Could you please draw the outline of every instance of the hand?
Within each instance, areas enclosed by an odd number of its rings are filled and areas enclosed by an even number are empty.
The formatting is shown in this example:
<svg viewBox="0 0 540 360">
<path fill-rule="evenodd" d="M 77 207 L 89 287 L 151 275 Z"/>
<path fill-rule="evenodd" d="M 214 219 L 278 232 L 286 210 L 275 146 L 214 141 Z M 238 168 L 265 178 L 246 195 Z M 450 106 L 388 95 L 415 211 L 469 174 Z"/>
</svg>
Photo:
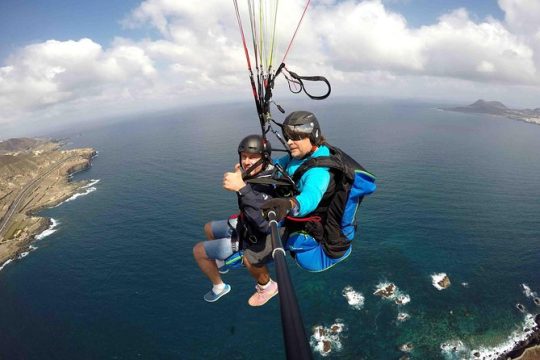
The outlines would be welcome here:
<svg viewBox="0 0 540 360">
<path fill-rule="evenodd" d="M 241 189 L 247 185 L 242 178 L 242 173 L 241 169 L 240 164 L 236 164 L 234 172 L 225 172 L 223 180 L 223 186 L 226 190 L 235 192 Z"/>
<path fill-rule="evenodd" d="M 261 205 L 261 209 L 265 217 L 268 218 L 268 213 L 273 210 L 276 214 L 276 221 L 280 221 L 285 218 L 292 208 L 292 204 L 291 199 L 287 198 L 275 198 L 265 202 Z"/>
</svg>

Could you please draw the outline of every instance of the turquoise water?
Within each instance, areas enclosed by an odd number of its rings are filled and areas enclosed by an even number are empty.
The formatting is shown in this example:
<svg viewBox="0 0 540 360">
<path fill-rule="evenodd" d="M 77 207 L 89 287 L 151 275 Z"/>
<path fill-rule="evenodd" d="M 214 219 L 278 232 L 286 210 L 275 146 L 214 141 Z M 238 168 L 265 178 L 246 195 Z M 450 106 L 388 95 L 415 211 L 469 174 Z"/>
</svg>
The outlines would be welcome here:
<svg viewBox="0 0 540 360">
<path fill-rule="evenodd" d="M 344 329 L 327 358 L 362 359 L 396 359 L 405 354 L 397 348 L 408 341 L 415 345 L 410 357 L 420 359 L 452 358 L 441 353 L 441 343 L 459 339 L 470 349 L 501 344 L 525 318 L 514 306 L 520 301 L 531 314 L 540 310 L 522 291 L 522 282 L 539 293 L 540 227 L 537 220 L 540 209 L 540 126 L 495 117 L 439 111 L 434 104 L 395 102 L 334 102 L 283 103 L 288 111 L 304 108 L 316 111 L 328 141 L 344 149 L 377 176 L 378 191 L 364 201 L 361 209 L 359 231 L 350 260 L 323 274 L 306 273 L 288 259 L 292 280 L 296 289 L 308 334 L 314 326 L 343 322 Z M 70 137 L 71 147 L 92 146 L 100 152 L 90 170 L 76 175 L 75 179 L 99 179 L 94 192 L 42 213 L 60 222 L 55 233 L 35 243 L 38 248 L 28 256 L 5 266 L 0 273 L 0 359 L 198 359 L 202 358 L 263 359 L 284 358 L 278 299 L 257 310 L 246 305 L 254 284 L 242 269 L 224 276 L 233 291 L 214 305 L 201 300 L 209 285 L 190 255 L 194 244 L 203 239 L 202 226 L 207 220 L 224 218 L 235 211 L 235 195 L 221 189 L 222 174 L 237 161 L 236 144 L 245 135 L 259 131 L 252 103 L 239 105 L 213 106 L 139 118 L 57 134 Z M 412 300 L 402 307 L 373 295 L 378 283 L 392 281 Z M 348 285 L 366 299 L 360 310 L 349 305 L 342 293 Z M 445 272 L 453 284 L 440 292 L 432 284 L 431 274 Z M 395 320 L 399 311 L 409 313 L 411 319 L 401 323 Z"/>
</svg>

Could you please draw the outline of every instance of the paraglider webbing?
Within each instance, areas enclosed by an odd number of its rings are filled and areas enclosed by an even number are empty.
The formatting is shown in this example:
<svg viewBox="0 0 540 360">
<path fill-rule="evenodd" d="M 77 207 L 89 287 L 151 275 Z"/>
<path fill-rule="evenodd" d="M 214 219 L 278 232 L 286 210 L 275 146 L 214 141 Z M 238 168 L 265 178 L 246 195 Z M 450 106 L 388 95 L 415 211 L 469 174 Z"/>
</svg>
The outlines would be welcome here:
<svg viewBox="0 0 540 360">
<path fill-rule="evenodd" d="M 301 88 L 296 92 L 291 89 L 292 93 L 297 93 L 303 90 L 306 95 L 310 98 L 316 100 L 322 100 L 326 98 L 330 95 L 331 91 L 331 86 L 329 82 L 325 77 L 321 76 L 301 76 L 293 72 L 286 69 L 288 73 L 294 80 L 290 80 L 290 82 L 294 82 Z M 310 94 L 306 89 L 304 85 L 303 81 L 321 81 L 325 83 L 327 87 L 327 91 L 324 95 L 318 96 Z"/>
<path fill-rule="evenodd" d="M 271 210 L 268 215 L 270 225 L 274 260 L 276 268 L 277 281 L 279 285 L 279 294 L 281 319 L 287 359 L 312 359 L 312 355 L 305 331 L 300 311 L 285 259 L 285 252 L 282 245 L 276 219 L 276 214 Z"/>
</svg>

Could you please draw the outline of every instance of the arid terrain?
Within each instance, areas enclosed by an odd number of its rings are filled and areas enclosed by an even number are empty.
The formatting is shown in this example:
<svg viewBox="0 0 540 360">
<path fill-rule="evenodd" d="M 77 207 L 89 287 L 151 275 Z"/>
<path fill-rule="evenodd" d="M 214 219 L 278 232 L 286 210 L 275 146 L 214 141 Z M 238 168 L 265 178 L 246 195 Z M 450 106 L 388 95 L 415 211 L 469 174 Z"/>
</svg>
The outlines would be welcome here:
<svg viewBox="0 0 540 360">
<path fill-rule="evenodd" d="M 49 226 L 49 219 L 36 216 L 35 213 L 41 209 L 56 205 L 77 193 L 87 182 L 71 182 L 69 175 L 75 172 L 83 170 L 90 166 L 91 160 L 96 153 L 92 148 L 63 150 L 61 142 L 42 139 L 19 138 L 7 140 L 0 142 L 0 265 L 26 249 L 35 236 L 44 230 Z"/>
</svg>

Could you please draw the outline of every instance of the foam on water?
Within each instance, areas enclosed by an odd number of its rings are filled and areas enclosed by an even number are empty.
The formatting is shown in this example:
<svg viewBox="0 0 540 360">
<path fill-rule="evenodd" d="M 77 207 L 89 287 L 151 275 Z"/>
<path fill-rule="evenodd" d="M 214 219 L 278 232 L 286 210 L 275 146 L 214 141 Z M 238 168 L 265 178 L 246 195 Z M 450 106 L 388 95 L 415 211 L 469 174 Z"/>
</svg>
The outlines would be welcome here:
<svg viewBox="0 0 540 360">
<path fill-rule="evenodd" d="M 537 297 L 537 293 L 531 290 L 531 289 L 527 284 L 523 283 L 521 286 L 523 290 L 523 292 L 526 297 L 533 298 Z"/>
<path fill-rule="evenodd" d="M 445 358 L 450 359 L 466 359 L 463 357 L 468 355 L 470 351 L 464 344 L 460 339 L 456 339 L 445 342 L 440 345 L 441 352 Z"/>
<path fill-rule="evenodd" d="M 540 297 L 539 297 L 537 292 L 531 290 L 531 289 L 527 284 L 523 283 L 521 286 L 523 290 L 523 294 L 528 298 L 532 299 L 534 304 L 537 306 L 540 306 Z"/>
<path fill-rule="evenodd" d="M 53 218 L 51 218 L 51 224 L 48 229 L 37 235 L 35 237 L 36 240 L 41 240 L 46 237 L 52 234 L 57 231 L 56 227 L 61 223 Z"/>
<path fill-rule="evenodd" d="M 343 295 L 347 300 L 348 304 L 354 309 L 356 310 L 360 310 L 364 307 L 365 298 L 360 292 L 356 292 L 351 286 L 347 286 L 343 289 L 342 293 Z"/>
<path fill-rule="evenodd" d="M 322 357 L 326 356 L 332 352 L 339 351 L 343 348 L 341 341 L 342 334 L 346 329 L 345 325 L 342 320 L 336 318 L 336 322 L 329 327 L 326 327 L 322 325 L 318 325 L 313 328 L 313 333 L 310 339 L 310 344 L 313 350 L 319 353 Z"/>
<path fill-rule="evenodd" d="M 81 187 L 83 188 L 87 188 L 91 187 L 96 184 L 100 182 L 100 179 L 91 179 L 89 183 L 86 185 Z"/>
<path fill-rule="evenodd" d="M 524 319 L 518 330 L 513 331 L 505 341 L 498 345 L 493 347 L 481 347 L 477 349 L 471 349 L 459 339 L 444 342 L 440 347 L 443 355 L 445 359 L 465 359 L 472 360 L 477 359 L 494 360 L 500 357 L 501 354 L 506 353 L 513 349 L 518 343 L 527 339 L 534 331 L 536 325 L 533 314 L 526 314 Z"/>
<path fill-rule="evenodd" d="M 51 225 L 45 230 L 41 233 L 35 236 L 34 239 L 37 240 L 41 240 L 46 237 L 52 234 L 57 231 L 56 227 L 60 224 L 60 222 L 52 218 L 51 219 Z M 20 260 L 24 258 L 29 255 L 29 253 L 37 249 L 38 249 L 38 247 L 34 245 L 29 245 L 27 249 L 27 251 L 24 251 L 18 254 L 15 258 L 9 259 L 0 266 L 0 271 L 8 264 L 14 261 L 15 260 Z"/>
<path fill-rule="evenodd" d="M 97 189 L 94 185 L 100 182 L 100 179 L 91 179 L 89 183 L 81 187 L 80 189 L 85 189 L 85 191 L 76 193 L 69 198 L 60 203 L 53 207 L 57 207 L 67 202 L 73 201 L 74 200 L 80 197 L 85 196 L 97 190 Z"/>
<path fill-rule="evenodd" d="M 448 275 L 445 273 L 437 273 L 431 275 L 432 281 L 433 286 L 439 290 L 444 290 L 445 288 L 439 285 L 439 281 L 440 282 Z M 465 284 L 464 286 L 466 286 Z"/>
<path fill-rule="evenodd" d="M 3 263 L 0 267 L 0 271 L 3 270 L 4 267 L 13 261 L 13 259 L 9 259 Z"/>
<path fill-rule="evenodd" d="M 22 252 L 17 256 L 16 260 L 20 260 L 24 258 L 29 255 L 30 252 L 34 251 L 39 248 L 38 247 L 31 245 L 29 245 L 27 251 Z"/>
<path fill-rule="evenodd" d="M 399 312 L 396 320 L 399 322 L 404 322 L 410 319 L 410 314 L 409 314 L 405 312 Z"/>
<path fill-rule="evenodd" d="M 396 298 L 395 300 L 396 304 L 401 305 L 405 305 L 411 301 L 411 299 L 409 295 L 408 294 L 400 293 L 399 293 Z"/>
<path fill-rule="evenodd" d="M 85 196 L 98 189 L 95 187 L 90 187 L 85 189 L 87 190 L 86 191 L 81 193 L 77 193 L 72 196 L 64 201 L 62 204 L 68 202 L 72 201 L 78 198 L 78 197 Z"/>
<path fill-rule="evenodd" d="M 383 281 L 376 285 L 376 289 L 375 290 L 374 295 L 378 295 L 387 300 L 394 301 L 398 305 L 405 305 L 411 301 L 411 297 L 407 294 L 398 288 L 395 284 L 391 282 Z"/>
</svg>

